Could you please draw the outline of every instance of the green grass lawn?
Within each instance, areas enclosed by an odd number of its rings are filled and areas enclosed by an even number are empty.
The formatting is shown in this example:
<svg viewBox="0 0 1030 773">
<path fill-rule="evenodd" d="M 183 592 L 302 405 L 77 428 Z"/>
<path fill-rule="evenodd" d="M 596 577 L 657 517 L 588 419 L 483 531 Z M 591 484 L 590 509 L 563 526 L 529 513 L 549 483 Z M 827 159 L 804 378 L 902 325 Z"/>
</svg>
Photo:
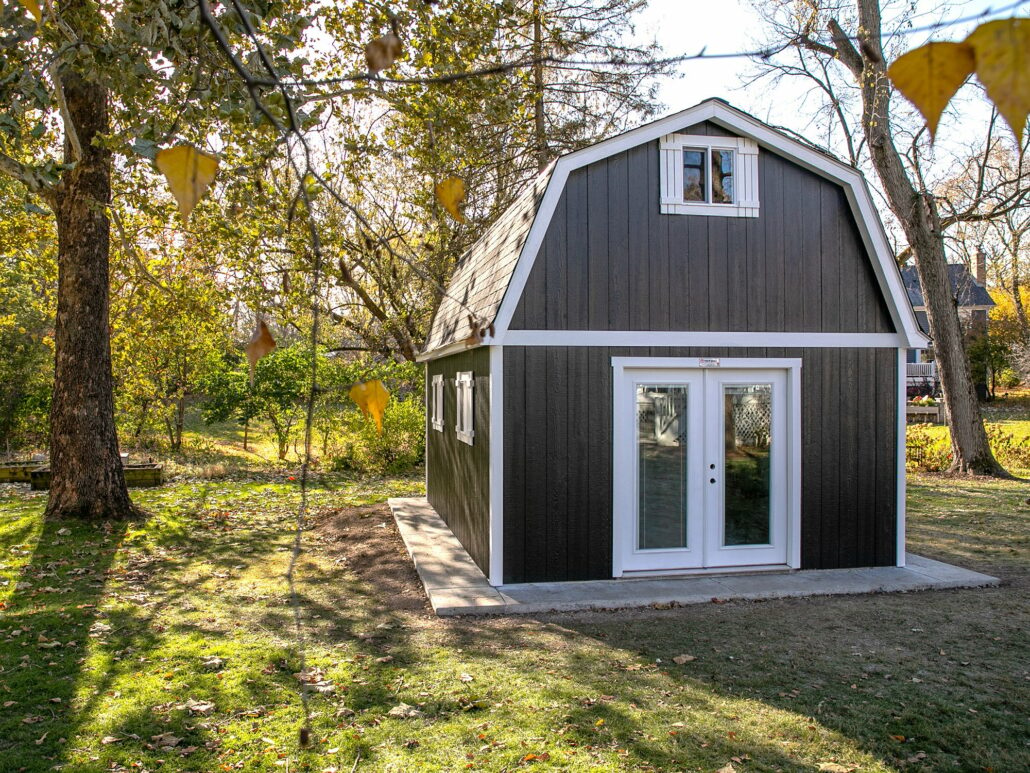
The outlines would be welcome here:
<svg viewBox="0 0 1030 773">
<path fill-rule="evenodd" d="M 42 523 L 43 497 L 14 486 L 0 487 L 0 771 L 373 771 L 538 770 L 793 771 L 1015 771 L 1030 768 L 1027 721 L 1030 710 L 1027 484 L 910 478 L 910 549 L 1006 577 L 998 589 L 804 599 L 513 619 L 437 619 L 428 614 L 408 580 L 375 574 L 378 567 L 404 564 L 385 508 L 366 505 L 422 489 L 418 477 L 385 481 L 325 477 L 311 495 L 315 518 L 298 571 L 310 681 L 313 745 L 298 747 L 300 658 L 284 574 L 290 555 L 298 486 L 283 473 L 265 472 L 247 479 L 183 481 L 133 495 L 153 515 L 134 524 Z"/>
</svg>

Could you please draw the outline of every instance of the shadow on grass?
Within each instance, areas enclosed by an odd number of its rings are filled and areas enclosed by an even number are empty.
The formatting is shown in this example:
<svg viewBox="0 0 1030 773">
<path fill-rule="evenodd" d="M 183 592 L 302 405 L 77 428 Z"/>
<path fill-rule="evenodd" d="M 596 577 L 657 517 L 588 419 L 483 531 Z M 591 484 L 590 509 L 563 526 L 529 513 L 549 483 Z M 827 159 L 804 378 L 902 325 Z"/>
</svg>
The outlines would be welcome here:
<svg viewBox="0 0 1030 773">
<path fill-rule="evenodd" d="M 45 521 L 39 530 L 37 517 L 27 516 L 29 526 L 5 531 L 10 546 L 23 544 L 30 535 L 36 535 L 31 557 L 18 573 L 12 593 L 5 598 L 0 637 L 0 697 L 4 698 L 0 712 L 0 770 L 49 770 L 61 757 L 65 739 L 73 736 L 80 713 L 74 701 L 91 642 L 91 632 L 100 620 L 98 609 L 118 547 L 128 527 L 128 523 L 100 524 L 77 521 Z"/>
</svg>

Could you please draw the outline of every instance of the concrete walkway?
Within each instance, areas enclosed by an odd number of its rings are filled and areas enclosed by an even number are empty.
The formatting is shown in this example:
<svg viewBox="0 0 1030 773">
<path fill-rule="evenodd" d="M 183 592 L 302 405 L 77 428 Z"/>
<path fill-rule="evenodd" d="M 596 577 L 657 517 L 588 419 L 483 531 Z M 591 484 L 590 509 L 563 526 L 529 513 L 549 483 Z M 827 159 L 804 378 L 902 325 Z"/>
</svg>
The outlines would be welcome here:
<svg viewBox="0 0 1030 773">
<path fill-rule="evenodd" d="M 652 578 L 575 582 L 532 583 L 492 587 L 440 517 L 423 497 L 388 500 L 399 530 L 437 616 L 465 615 L 528 614 L 562 611 L 640 607 L 656 604 L 697 604 L 718 600 L 756 599 L 994 586 L 1000 584 L 997 578 L 907 553 L 905 568 L 890 567 Z"/>
</svg>

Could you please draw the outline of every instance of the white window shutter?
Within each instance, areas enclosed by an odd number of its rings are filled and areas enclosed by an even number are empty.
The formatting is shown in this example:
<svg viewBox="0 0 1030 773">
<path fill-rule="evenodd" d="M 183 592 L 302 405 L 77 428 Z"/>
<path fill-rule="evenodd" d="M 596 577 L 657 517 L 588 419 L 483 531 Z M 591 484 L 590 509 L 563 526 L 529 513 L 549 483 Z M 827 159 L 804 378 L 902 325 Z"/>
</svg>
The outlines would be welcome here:
<svg viewBox="0 0 1030 773">
<path fill-rule="evenodd" d="M 704 215 L 742 217 L 759 217 L 758 159 L 759 151 L 758 143 L 751 138 L 701 135 L 670 134 L 663 136 L 659 142 L 660 200 L 660 211 L 664 214 Z M 716 149 L 731 149 L 735 152 L 734 169 L 737 200 L 733 205 L 702 202 L 684 202 L 683 197 L 683 160 L 682 155 L 684 147 Z"/>
<path fill-rule="evenodd" d="M 456 394 L 457 398 L 456 421 L 455 428 L 457 439 L 472 446 L 474 435 L 473 421 L 474 415 L 474 374 L 470 371 L 456 373 Z"/>
</svg>

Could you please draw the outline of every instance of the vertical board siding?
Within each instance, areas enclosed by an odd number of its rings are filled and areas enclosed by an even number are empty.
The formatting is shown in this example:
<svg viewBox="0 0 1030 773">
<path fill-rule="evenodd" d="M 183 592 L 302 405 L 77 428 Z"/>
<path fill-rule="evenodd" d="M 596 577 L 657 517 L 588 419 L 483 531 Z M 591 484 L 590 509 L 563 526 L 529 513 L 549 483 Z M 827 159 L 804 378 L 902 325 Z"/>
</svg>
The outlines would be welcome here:
<svg viewBox="0 0 1030 773">
<path fill-rule="evenodd" d="M 657 140 L 588 165 L 571 173 L 511 323 L 517 329 L 796 331 L 827 332 L 891 332 L 894 326 L 842 188 L 764 148 L 758 154 L 760 205 L 758 218 L 660 214 L 660 153 Z M 683 134 L 727 134 L 724 130 L 707 123 L 685 128 Z"/>
<path fill-rule="evenodd" d="M 489 348 L 483 347 L 427 362 L 426 384 L 431 383 L 433 375 L 443 374 L 445 382 L 444 428 L 442 432 L 432 428 L 427 410 L 427 498 L 484 573 L 489 573 L 490 494 L 489 488 L 490 444 L 490 374 Z M 472 370 L 475 381 L 474 391 L 473 446 L 458 440 L 455 433 L 456 405 L 455 374 Z"/>
<path fill-rule="evenodd" d="M 791 349 L 540 347 L 505 347 L 504 390 L 504 502 L 505 514 L 504 579 L 507 583 L 611 578 L 612 568 L 612 478 L 612 383 L 612 356 L 731 357 L 801 357 L 802 451 L 802 568 L 894 565 L 896 523 L 896 351 L 892 349 Z"/>
</svg>

